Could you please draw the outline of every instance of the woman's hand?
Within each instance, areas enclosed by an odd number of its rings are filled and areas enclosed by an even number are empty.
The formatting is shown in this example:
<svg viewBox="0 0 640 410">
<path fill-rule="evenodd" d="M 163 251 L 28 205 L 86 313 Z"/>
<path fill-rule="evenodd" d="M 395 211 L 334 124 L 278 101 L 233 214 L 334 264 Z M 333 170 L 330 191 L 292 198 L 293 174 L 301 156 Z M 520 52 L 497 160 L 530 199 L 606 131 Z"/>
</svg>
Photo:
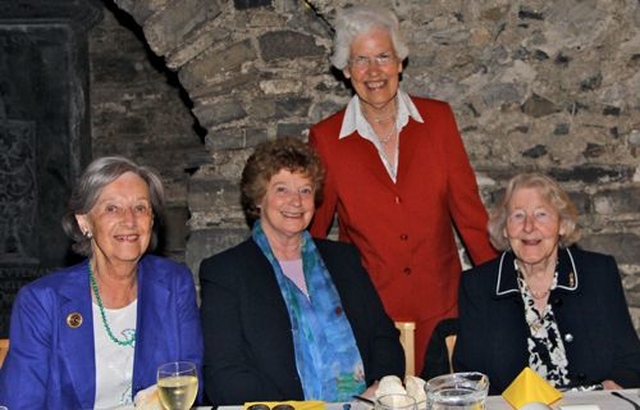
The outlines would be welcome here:
<svg viewBox="0 0 640 410">
<path fill-rule="evenodd" d="M 622 387 L 615 382 L 611 380 L 604 380 L 602 383 L 603 388 L 606 390 L 619 390 L 624 388 Z"/>
<path fill-rule="evenodd" d="M 376 397 L 376 391 L 378 387 L 379 382 L 377 380 L 360 395 L 371 400 L 375 401 Z"/>
<path fill-rule="evenodd" d="M 134 404 L 136 409 L 151 410 L 162 410 L 163 408 L 160 402 L 157 389 L 157 385 L 155 384 L 147 388 L 138 392 L 134 399 Z"/>
</svg>

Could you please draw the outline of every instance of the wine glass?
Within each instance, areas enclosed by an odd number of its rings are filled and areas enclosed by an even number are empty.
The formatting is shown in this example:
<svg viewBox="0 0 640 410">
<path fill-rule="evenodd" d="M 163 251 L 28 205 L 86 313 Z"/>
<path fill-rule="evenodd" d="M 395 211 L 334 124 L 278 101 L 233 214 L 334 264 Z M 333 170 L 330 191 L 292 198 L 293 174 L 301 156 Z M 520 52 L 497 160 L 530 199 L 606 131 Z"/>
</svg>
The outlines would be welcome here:
<svg viewBox="0 0 640 410">
<path fill-rule="evenodd" d="M 412 396 L 405 394 L 389 394 L 378 397 L 376 401 L 375 400 L 374 410 L 417 410 L 417 405 L 415 400 Z"/>
<path fill-rule="evenodd" d="M 164 408 L 168 410 L 189 410 L 194 404 L 198 389 L 198 377 L 195 363 L 184 361 L 177 361 L 163 364 L 158 368 L 157 375 L 157 387 L 160 401 Z"/>
</svg>

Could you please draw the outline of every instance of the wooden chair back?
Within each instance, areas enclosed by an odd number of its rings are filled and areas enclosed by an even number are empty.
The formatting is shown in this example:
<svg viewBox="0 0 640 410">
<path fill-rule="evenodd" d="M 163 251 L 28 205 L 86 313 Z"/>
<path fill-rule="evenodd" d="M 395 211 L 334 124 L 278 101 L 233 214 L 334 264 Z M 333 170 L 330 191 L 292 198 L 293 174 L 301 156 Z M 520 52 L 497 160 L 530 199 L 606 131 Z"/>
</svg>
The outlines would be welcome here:
<svg viewBox="0 0 640 410">
<path fill-rule="evenodd" d="M 400 332 L 400 341 L 404 350 L 405 355 L 406 375 L 415 376 L 415 322 L 395 322 L 395 326 Z"/>
<path fill-rule="evenodd" d="M 454 373 L 452 357 L 455 346 L 455 344 L 457 339 L 457 335 L 453 334 L 446 337 L 445 338 L 445 345 L 446 345 L 449 364 L 450 373 Z"/>
<path fill-rule="evenodd" d="M 0 339 L 0 368 L 1 368 L 9 349 L 9 339 Z"/>
</svg>

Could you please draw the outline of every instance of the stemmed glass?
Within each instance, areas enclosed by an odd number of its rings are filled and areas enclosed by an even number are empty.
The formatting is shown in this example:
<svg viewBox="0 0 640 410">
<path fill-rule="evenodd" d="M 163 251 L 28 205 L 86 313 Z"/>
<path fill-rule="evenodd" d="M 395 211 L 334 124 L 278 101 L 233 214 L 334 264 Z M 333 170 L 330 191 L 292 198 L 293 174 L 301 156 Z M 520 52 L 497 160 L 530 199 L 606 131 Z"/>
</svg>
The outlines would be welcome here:
<svg viewBox="0 0 640 410">
<path fill-rule="evenodd" d="M 195 401 L 198 389 L 198 377 L 196 367 L 194 363 L 186 361 L 177 361 L 163 364 L 158 368 L 157 375 L 157 385 L 160 401 L 164 408 L 168 410 L 189 410 L 193 405 Z"/>
<path fill-rule="evenodd" d="M 405 394 L 391 394 L 387 395 L 379 396 L 375 402 L 374 410 L 417 410 L 417 405 L 415 400 L 412 396 Z"/>
</svg>

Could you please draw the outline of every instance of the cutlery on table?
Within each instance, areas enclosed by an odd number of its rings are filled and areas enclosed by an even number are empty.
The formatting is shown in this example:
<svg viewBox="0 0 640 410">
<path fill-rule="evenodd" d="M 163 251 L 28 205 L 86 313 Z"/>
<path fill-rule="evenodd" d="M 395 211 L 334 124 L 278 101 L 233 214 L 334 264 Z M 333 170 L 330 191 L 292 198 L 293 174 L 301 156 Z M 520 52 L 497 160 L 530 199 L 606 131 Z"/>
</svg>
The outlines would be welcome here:
<svg viewBox="0 0 640 410">
<path fill-rule="evenodd" d="M 352 397 L 356 400 L 367 403 L 373 405 L 375 405 L 375 401 L 359 395 L 353 395 Z"/>
<path fill-rule="evenodd" d="M 626 401 L 632 405 L 635 410 L 640 410 L 640 404 L 639 404 L 627 397 L 620 393 L 616 391 L 612 391 L 611 394 L 614 396 Z"/>
</svg>

